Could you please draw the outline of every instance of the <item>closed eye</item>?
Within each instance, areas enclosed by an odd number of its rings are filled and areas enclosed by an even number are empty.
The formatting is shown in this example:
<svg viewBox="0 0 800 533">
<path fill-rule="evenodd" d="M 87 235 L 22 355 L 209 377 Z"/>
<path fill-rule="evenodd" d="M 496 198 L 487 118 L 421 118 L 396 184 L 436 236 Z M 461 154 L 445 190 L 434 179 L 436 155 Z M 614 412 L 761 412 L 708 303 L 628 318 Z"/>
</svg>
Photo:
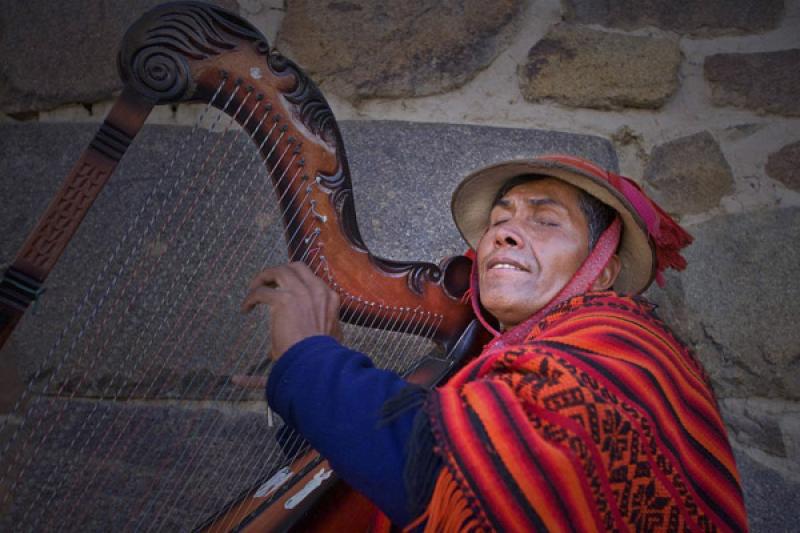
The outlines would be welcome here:
<svg viewBox="0 0 800 533">
<path fill-rule="evenodd" d="M 551 227 L 559 227 L 560 225 L 559 223 L 551 220 L 543 219 L 534 219 L 534 222 L 537 224 L 546 226 Z"/>
</svg>

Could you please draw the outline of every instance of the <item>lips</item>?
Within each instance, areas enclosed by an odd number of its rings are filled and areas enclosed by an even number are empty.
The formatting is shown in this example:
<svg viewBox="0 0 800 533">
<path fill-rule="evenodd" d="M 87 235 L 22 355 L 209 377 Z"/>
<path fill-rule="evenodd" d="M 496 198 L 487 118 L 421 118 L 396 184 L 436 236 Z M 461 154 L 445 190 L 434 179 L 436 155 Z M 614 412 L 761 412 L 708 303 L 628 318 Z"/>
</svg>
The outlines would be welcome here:
<svg viewBox="0 0 800 533">
<path fill-rule="evenodd" d="M 529 269 L 519 262 L 509 257 L 498 256 L 491 259 L 487 262 L 487 271 L 492 270 L 503 270 L 516 271 L 529 272 Z"/>
</svg>

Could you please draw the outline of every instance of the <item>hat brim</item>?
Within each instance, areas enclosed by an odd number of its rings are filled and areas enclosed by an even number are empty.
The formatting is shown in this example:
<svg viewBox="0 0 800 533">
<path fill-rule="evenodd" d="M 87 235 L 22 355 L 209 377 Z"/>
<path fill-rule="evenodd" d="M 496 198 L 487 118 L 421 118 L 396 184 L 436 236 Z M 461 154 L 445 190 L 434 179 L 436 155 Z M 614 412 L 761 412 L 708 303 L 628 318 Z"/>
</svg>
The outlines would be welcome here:
<svg viewBox="0 0 800 533">
<path fill-rule="evenodd" d="M 504 184 L 513 177 L 528 174 L 536 174 L 556 178 L 583 190 L 617 211 L 621 217 L 623 228 L 618 254 L 623 265 L 614 286 L 615 291 L 625 294 L 638 294 L 645 290 L 654 279 L 656 262 L 654 250 L 643 222 L 627 199 L 614 189 L 604 180 L 576 167 L 555 160 L 533 159 L 511 161 L 488 166 L 467 176 L 454 191 L 451 204 L 452 214 L 457 227 L 465 241 L 474 249 L 485 232 L 495 197 Z"/>
</svg>

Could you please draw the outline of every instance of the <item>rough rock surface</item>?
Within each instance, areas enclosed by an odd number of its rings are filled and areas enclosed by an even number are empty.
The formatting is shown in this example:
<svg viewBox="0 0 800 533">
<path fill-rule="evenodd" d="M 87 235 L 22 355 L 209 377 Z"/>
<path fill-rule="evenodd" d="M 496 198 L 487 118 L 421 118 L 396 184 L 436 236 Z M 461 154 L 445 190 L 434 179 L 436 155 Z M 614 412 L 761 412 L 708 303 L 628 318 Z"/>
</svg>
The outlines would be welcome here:
<svg viewBox="0 0 800 533">
<path fill-rule="evenodd" d="M 796 96 L 800 91 L 800 49 L 794 49 L 757 53 L 732 53 L 711 55 L 707 58 L 704 65 L 704 76 L 711 86 L 713 104 L 717 106 L 731 106 L 748 109 L 763 113 L 772 113 L 789 116 L 800 116 L 800 102 Z"/>
<path fill-rule="evenodd" d="M 571 106 L 604 109 L 619 109 L 625 107 L 659 109 L 678 89 L 678 70 L 682 56 L 677 41 L 672 38 L 641 37 L 600 31 L 581 26 L 561 24 L 551 29 L 546 36 L 531 48 L 526 61 L 518 69 L 522 94 L 527 101 L 534 102 L 549 99 Z"/>
<path fill-rule="evenodd" d="M 453 224 L 449 206 L 452 192 L 462 178 L 477 168 L 506 160 L 547 153 L 562 152 L 582 155 L 612 169 L 618 167 L 611 143 L 599 137 L 529 129 L 483 127 L 466 125 L 408 123 L 390 121 L 346 121 L 341 125 L 353 172 L 354 194 L 362 232 L 367 243 L 376 254 L 396 259 L 422 259 L 436 263 L 445 256 L 464 252 L 465 246 Z M 403 219 L 402 228 L 396 224 Z"/>
<path fill-rule="evenodd" d="M 747 511 L 750 531 L 756 533 L 790 532 L 797 530 L 797 511 L 800 507 L 800 483 L 784 478 L 780 472 L 766 468 L 742 452 L 735 449 L 737 463 L 743 483 L 743 489 Z"/>
<path fill-rule="evenodd" d="M 593 0 L 562 0 L 565 10 L 566 21 L 588 24 L 596 24 L 628 30 L 651 26 L 679 33 L 701 36 L 761 32 L 775 28 L 779 24 L 783 10 L 783 0 L 764 0 L 756 2 L 749 0 L 684 0 L 678 5 L 672 0 L 607 0 L 600 2 Z"/>
<path fill-rule="evenodd" d="M 716 206 L 724 195 L 732 191 L 733 183 L 732 171 L 717 142 L 709 132 L 705 131 L 665 143 L 654 148 L 645 171 L 646 182 L 653 187 L 653 196 L 665 210 L 674 214 L 690 214 L 699 213 Z"/>
<path fill-rule="evenodd" d="M 309 72 L 325 91 L 333 91 L 350 98 L 416 96 L 442 92 L 462 85 L 490 63 L 502 49 L 524 4 L 519 0 L 488 2 L 477 0 L 414 0 L 398 2 L 300 0 L 287 3 L 287 12 L 280 31 L 278 46 Z"/>
<path fill-rule="evenodd" d="M 688 266 L 685 272 L 668 280 L 670 296 L 662 299 L 668 320 L 694 348 L 713 379 L 716 393 L 722 398 L 760 397 L 793 401 L 800 399 L 800 333 L 795 318 L 800 312 L 800 283 L 797 278 L 797 266 L 800 262 L 800 251 L 794 243 L 800 242 L 800 207 L 722 216 L 689 228 L 696 241 L 686 252 Z"/>
<path fill-rule="evenodd" d="M 53 2 L 46 0 L 31 0 L 24 2 L 4 2 L 0 14 L 0 110 L 6 113 L 21 113 L 50 109 L 68 103 L 90 103 L 109 98 L 121 85 L 116 68 L 116 54 L 125 30 L 148 9 L 163 2 L 159 0 L 84 0 L 65 2 Z M 237 7 L 235 0 L 218 0 L 214 3 L 235 11 Z"/>
<path fill-rule="evenodd" d="M 800 402 L 792 402 L 759 398 L 725 398 L 720 403 L 725 419 L 736 441 L 740 444 L 752 449 L 757 449 L 775 458 L 786 460 L 786 472 L 800 481 Z"/>
<path fill-rule="evenodd" d="M 769 155 L 765 169 L 768 176 L 781 182 L 788 187 L 794 190 L 800 191 L 800 142 L 796 142 L 785 146 L 778 151 Z"/>
</svg>

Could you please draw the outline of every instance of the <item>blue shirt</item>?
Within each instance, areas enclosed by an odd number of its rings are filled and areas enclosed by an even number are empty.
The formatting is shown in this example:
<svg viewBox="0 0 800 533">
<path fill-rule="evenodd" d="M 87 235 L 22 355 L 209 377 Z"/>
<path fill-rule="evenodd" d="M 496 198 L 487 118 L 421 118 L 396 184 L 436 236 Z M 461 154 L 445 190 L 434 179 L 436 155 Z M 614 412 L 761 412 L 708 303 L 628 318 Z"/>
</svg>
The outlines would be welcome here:
<svg viewBox="0 0 800 533">
<path fill-rule="evenodd" d="M 267 400 L 272 409 L 281 416 L 286 424 L 304 436 L 311 446 L 327 458 L 334 469 L 349 485 L 373 501 L 395 524 L 404 525 L 411 521 L 403 475 L 406 460 L 406 446 L 418 408 L 410 409 L 388 423 L 380 424 L 381 408 L 385 402 L 407 386 L 408 382 L 394 372 L 377 369 L 368 357 L 345 347 L 329 336 L 314 336 L 298 342 L 283 354 L 274 365 L 266 387 Z"/>
</svg>

